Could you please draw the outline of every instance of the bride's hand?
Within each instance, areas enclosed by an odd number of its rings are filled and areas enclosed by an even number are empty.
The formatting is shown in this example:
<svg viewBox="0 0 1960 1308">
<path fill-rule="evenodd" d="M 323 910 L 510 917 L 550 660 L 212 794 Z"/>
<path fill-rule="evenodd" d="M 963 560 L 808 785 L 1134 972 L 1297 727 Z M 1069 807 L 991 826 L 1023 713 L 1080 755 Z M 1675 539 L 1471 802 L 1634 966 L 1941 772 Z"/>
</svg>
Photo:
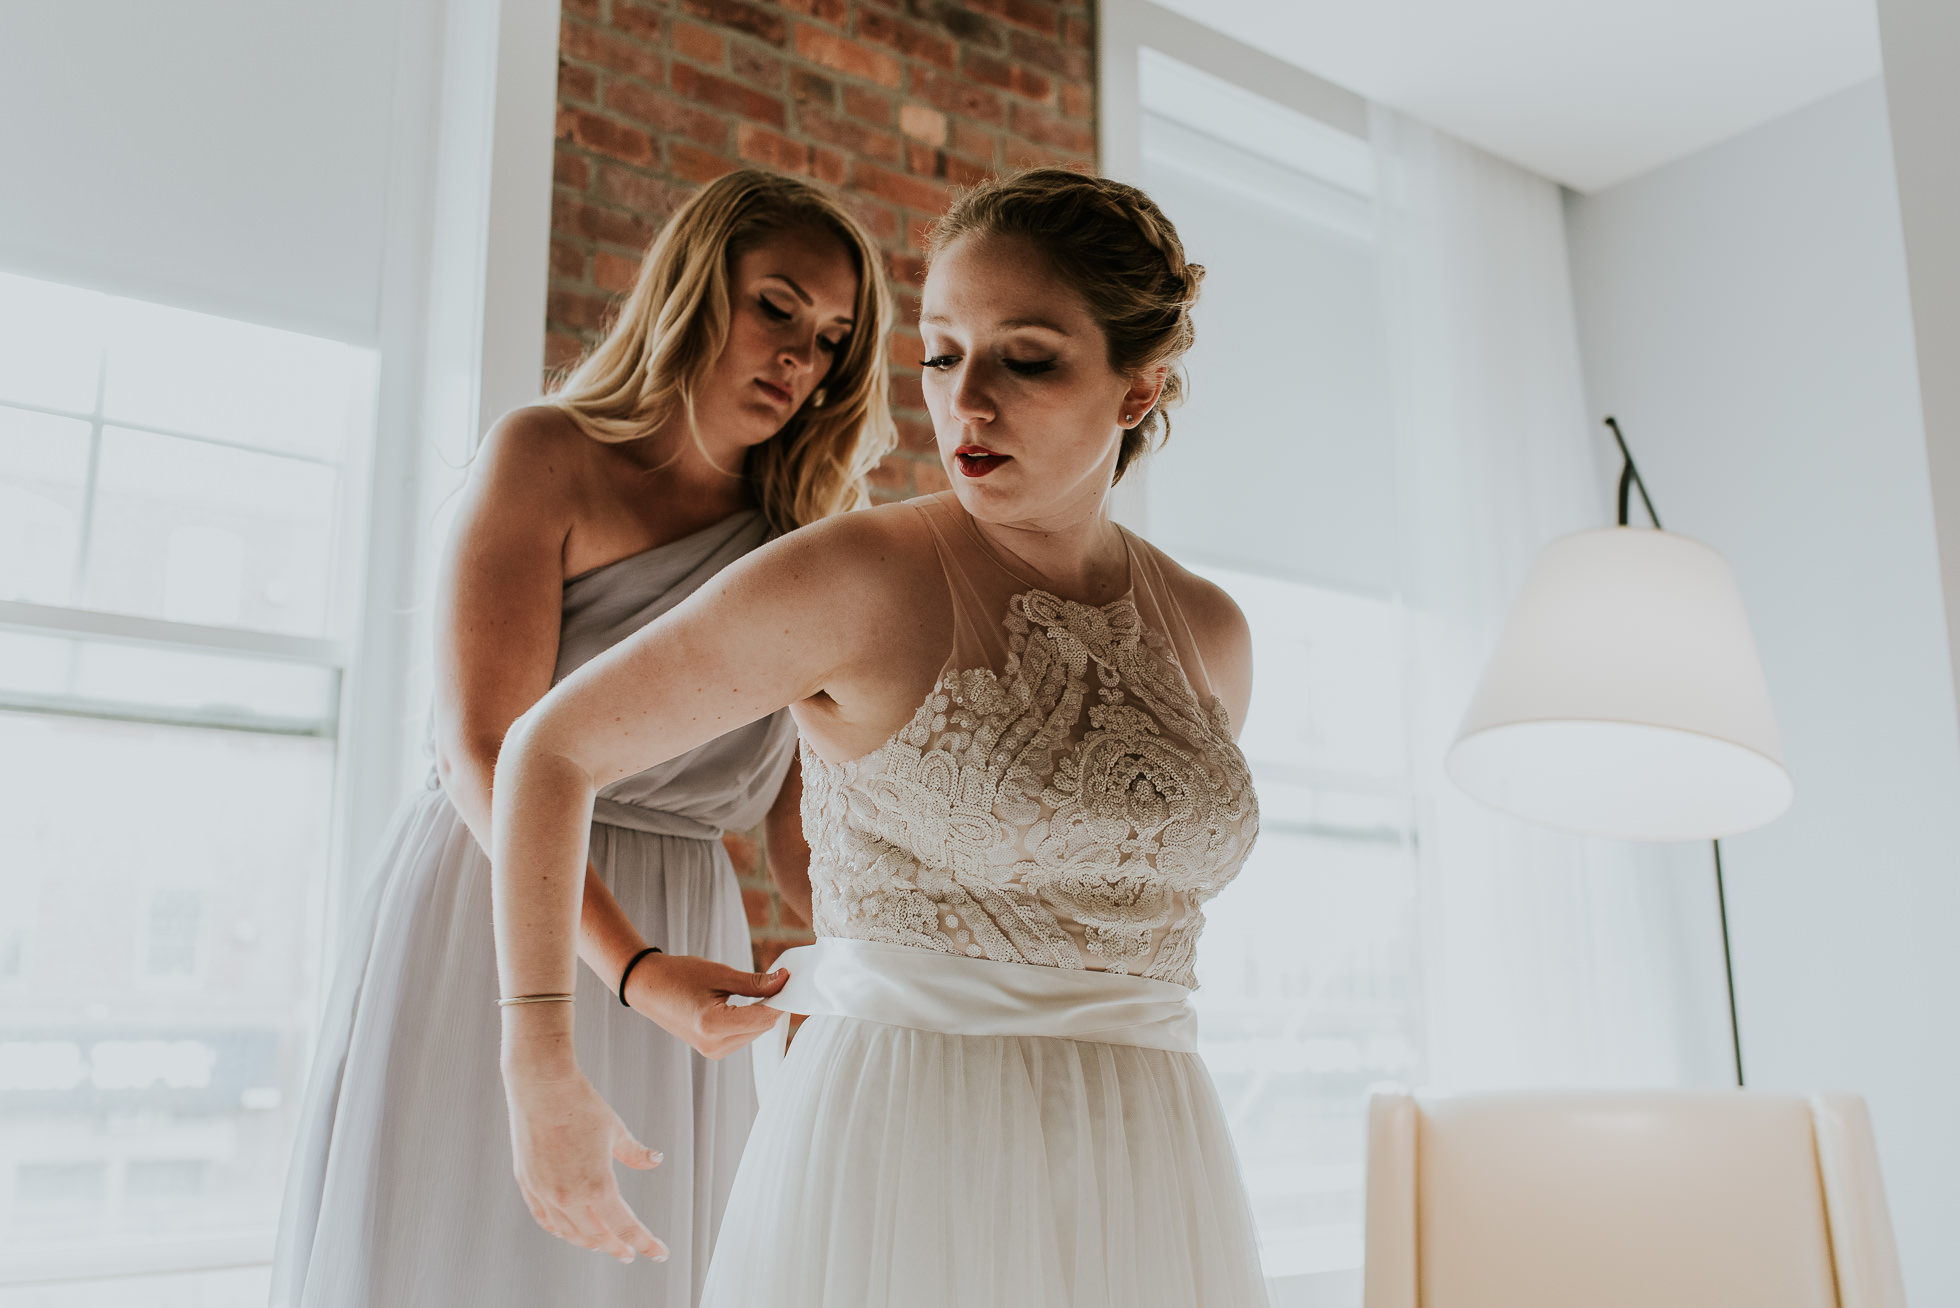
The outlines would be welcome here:
<svg viewBox="0 0 1960 1308">
<path fill-rule="evenodd" d="M 657 1262 L 667 1260 L 668 1249 L 641 1223 L 621 1195 L 611 1161 L 644 1170 L 658 1165 L 662 1155 L 637 1142 L 608 1104 L 575 1068 L 566 1074 L 526 1068 L 521 1051 L 514 1059 L 507 1051 L 504 1074 L 508 1098 L 516 1176 L 533 1217 L 548 1232 L 571 1243 L 608 1254 L 627 1264 L 639 1253 Z"/>
<path fill-rule="evenodd" d="M 765 999 L 774 996 L 788 980 L 785 970 L 762 974 L 737 970 L 704 958 L 661 954 L 649 956 L 632 972 L 625 997 L 633 1008 L 710 1059 L 719 1059 L 749 1044 L 771 1028 L 782 1014 L 766 1005 L 731 1006 L 726 1002 L 731 995 Z"/>
</svg>

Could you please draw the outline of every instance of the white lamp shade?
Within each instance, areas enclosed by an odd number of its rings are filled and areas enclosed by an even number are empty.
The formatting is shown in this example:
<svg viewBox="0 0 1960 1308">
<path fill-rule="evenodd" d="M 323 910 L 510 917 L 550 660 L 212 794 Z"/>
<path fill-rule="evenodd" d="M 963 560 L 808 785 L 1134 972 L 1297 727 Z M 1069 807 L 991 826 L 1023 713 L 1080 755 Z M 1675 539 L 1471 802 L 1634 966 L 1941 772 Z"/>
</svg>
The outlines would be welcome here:
<svg viewBox="0 0 1960 1308">
<path fill-rule="evenodd" d="M 1561 829 L 1628 839 L 1662 841 L 1716 839 L 1765 824 L 1788 808 L 1793 792 L 1761 665 L 1732 570 L 1717 552 L 1695 540 L 1658 530 L 1609 528 L 1569 535 L 1545 546 L 1534 561 L 1446 761 L 1447 772 L 1466 793 L 1506 813 Z"/>
</svg>

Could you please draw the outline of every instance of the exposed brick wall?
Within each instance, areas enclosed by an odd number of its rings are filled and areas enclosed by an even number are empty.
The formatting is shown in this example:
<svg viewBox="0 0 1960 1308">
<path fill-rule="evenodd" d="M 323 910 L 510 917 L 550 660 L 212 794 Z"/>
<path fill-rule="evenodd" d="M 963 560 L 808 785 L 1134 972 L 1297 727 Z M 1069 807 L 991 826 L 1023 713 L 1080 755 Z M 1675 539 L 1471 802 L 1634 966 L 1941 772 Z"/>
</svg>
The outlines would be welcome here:
<svg viewBox="0 0 1960 1308">
<path fill-rule="evenodd" d="M 1094 164 L 1091 0 L 784 0 L 563 0 L 546 367 L 562 367 L 600 334 L 617 297 L 631 286 L 642 252 L 667 216 L 700 185 L 738 166 L 754 164 L 810 176 L 835 189 L 879 241 L 901 309 L 892 348 L 894 404 L 902 445 L 877 471 L 878 498 L 899 499 L 945 487 L 920 393 L 916 312 L 922 234 L 956 187 L 1002 170 L 1034 163 Z M 742 884 L 760 965 L 808 935 L 772 893 L 762 864 L 759 832 L 727 840 Z"/>
</svg>

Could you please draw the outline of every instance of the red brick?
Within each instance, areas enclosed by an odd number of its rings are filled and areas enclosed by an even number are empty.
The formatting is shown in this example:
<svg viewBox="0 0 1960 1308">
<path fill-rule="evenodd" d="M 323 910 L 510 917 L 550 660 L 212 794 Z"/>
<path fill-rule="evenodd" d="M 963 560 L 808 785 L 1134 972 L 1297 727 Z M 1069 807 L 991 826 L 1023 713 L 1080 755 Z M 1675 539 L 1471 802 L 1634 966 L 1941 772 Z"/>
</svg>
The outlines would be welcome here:
<svg viewBox="0 0 1960 1308">
<path fill-rule="evenodd" d="M 545 342 L 545 364 L 547 369 L 553 371 L 568 369 L 583 354 L 584 344 L 578 337 L 563 332 L 547 331 Z"/>
<path fill-rule="evenodd" d="M 826 107 L 835 107 L 837 86 L 829 79 L 803 69 L 792 69 L 790 75 L 790 93 L 798 104 L 814 104 Z"/>
<path fill-rule="evenodd" d="M 1010 54 L 1015 62 L 1033 66 L 1055 75 L 1080 81 L 1089 81 L 1092 71 L 1089 53 L 1085 50 L 1066 48 L 1054 41 L 1042 39 L 1021 31 L 1010 33 Z"/>
<path fill-rule="evenodd" d="M 652 222 L 634 213 L 624 213 L 560 194 L 554 196 L 551 228 L 555 232 L 603 243 L 642 249 L 654 234 L 655 228 Z"/>
<path fill-rule="evenodd" d="M 932 216 L 908 220 L 906 244 L 907 248 L 923 254 L 929 250 L 931 229 L 937 219 L 938 214 Z M 906 288 L 901 286 L 893 289 L 902 291 Z"/>
<path fill-rule="evenodd" d="M 616 82 L 608 87 L 606 101 L 608 109 L 631 120 L 648 125 L 661 135 L 679 135 L 711 149 L 724 149 L 728 134 L 728 123 L 720 116 L 685 103 L 664 92 L 652 90 L 634 82 Z"/>
<path fill-rule="evenodd" d="M 958 187 L 974 186 L 994 175 L 992 167 L 972 163 L 957 156 L 950 155 L 941 151 L 938 160 L 941 176 Z"/>
<path fill-rule="evenodd" d="M 547 313 L 550 320 L 582 331 L 603 331 L 610 319 L 613 305 L 609 297 L 561 288 L 553 288 L 548 293 Z"/>
<path fill-rule="evenodd" d="M 744 888 L 740 893 L 748 924 L 752 927 L 766 928 L 774 925 L 774 915 L 772 911 L 772 896 L 767 890 Z"/>
<path fill-rule="evenodd" d="M 720 34 L 694 23 L 680 20 L 673 23 L 670 48 L 674 53 L 703 64 L 718 66 L 722 63 L 725 53 L 725 42 Z"/>
<path fill-rule="evenodd" d="M 917 463 L 911 470 L 911 483 L 919 489 L 919 494 L 938 494 L 943 490 L 953 490 L 953 482 L 947 479 L 947 469 L 936 463 Z"/>
<path fill-rule="evenodd" d="M 750 123 L 739 123 L 736 130 L 736 151 L 741 159 L 785 171 L 805 173 L 810 172 L 810 147 L 782 135 Z"/>
<path fill-rule="evenodd" d="M 895 238 L 900 228 L 897 214 L 889 207 L 867 197 L 847 191 L 837 197 L 840 203 L 848 211 L 880 242 L 888 242 Z"/>
<path fill-rule="evenodd" d="M 844 155 L 838 151 L 813 145 L 810 149 L 811 172 L 818 179 L 829 185 L 843 186 L 847 177 L 847 167 Z"/>
<path fill-rule="evenodd" d="M 915 487 L 917 495 L 927 495 L 949 490 L 950 482 L 941 464 L 936 461 L 930 463 L 922 462 L 916 464 L 913 470 Z"/>
<path fill-rule="evenodd" d="M 640 260 L 602 251 L 595 254 L 593 281 L 600 289 L 610 293 L 629 291 L 637 279 L 640 266 Z"/>
<path fill-rule="evenodd" d="M 885 501 L 908 498 L 912 492 L 911 470 L 914 460 L 896 455 L 887 455 L 870 473 L 867 479 L 874 493 L 874 497 Z"/>
<path fill-rule="evenodd" d="M 907 417 L 901 417 L 894 420 L 899 436 L 899 448 L 910 451 L 929 452 L 936 450 L 936 439 L 934 430 L 930 421 Z M 915 367 L 918 359 L 913 359 Z"/>
<path fill-rule="evenodd" d="M 631 210 L 652 222 L 663 221 L 691 195 L 693 188 L 627 168 L 607 166 L 600 170 L 595 190 L 601 199 Z M 652 231 L 649 225 L 648 237 L 630 242 L 613 241 L 614 244 L 630 244 L 636 249 L 644 246 Z"/>
<path fill-rule="evenodd" d="M 759 844 L 750 834 L 739 832 L 727 832 L 720 838 L 738 879 L 756 876 L 760 870 Z"/>
<path fill-rule="evenodd" d="M 564 0 L 562 7 L 563 14 L 597 22 L 601 17 L 599 0 Z"/>
<path fill-rule="evenodd" d="M 1006 167 L 1010 169 L 1020 169 L 1051 166 L 1074 167 L 1084 162 L 1080 157 L 1056 151 L 1047 146 L 1008 136 L 1002 143 L 1002 155 Z"/>
<path fill-rule="evenodd" d="M 740 0 L 683 0 L 682 8 L 685 13 L 717 26 L 745 33 L 774 45 L 784 45 L 787 24 L 781 15 L 764 6 Z"/>
<path fill-rule="evenodd" d="M 594 64 L 657 84 L 664 76 L 664 62 L 659 55 L 634 42 L 622 39 L 581 24 L 567 23 L 563 29 L 562 52 L 574 60 Z"/>
<path fill-rule="evenodd" d="M 669 171 L 677 176 L 696 183 L 705 184 L 735 169 L 736 164 L 725 158 L 677 141 L 669 141 L 668 146 Z"/>
<path fill-rule="evenodd" d="M 574 153 L 564 143 L 555 148 L 553 166 L 553 179 L 555 184 L 582 191 L 590 182 L 591 166 L 588 160 Z"/>
<path fill-rule="evenodd" d="M 921 105 L 907 103 L 899 109 L 899 126 L 902 133 L 933 146 L 942 146 L 947 143 L 949 134 L 947 117 L 944 113 Z"/>
<path fill-rule="evenodd" d="M 632 0 L 614 0 L 612 15 L 612 24 L 623 32 L 651 44 L 656 44 L 660 41 L 661 29 L 661 17 L 653 6 L 637 3 Z"/>
<path fill-rule="evenodd" d="M 919 375 L 924 348 L 922 341 L 916 333 L 901 330 L 893 333 L 889 339 L 887 351 L 888 364 L 895 374 L 913 376 Z"/>
<path fill-rule="evenodd" d="M 842 89 L 842 99 L 845 112 L 851 116 L 881 127 L 889 125 L 892 118 L 892 99 L 876 90 L 846 84 Z"/>
<path fill-rule="evenodd" d="M 1005 110 L 1000 97 L 987 88 L 921 68 L 914 68 L 911 80 L 911 90 L 915 97 L 950 114 L 999 125 L 1005 121 Z"/>
<path fill-rule="evenodd" d="M 800 107 L 798 115 L 798 129 L 800 134 L 822 144 L 833 146 L 884 162 L 896 164 L 903 158 L 900 143 L 897 137 L 839 117 L 814 105 Z"/>
<path fill-rule="evenodd" d="M 750 43 L 739 42 L 730 47 L 730 68 L 737 78 L 766 90 L 779 92 L 784 82 L 785 64 L 783 60 Z"/>
<path fill-rule="evenodd" d="M 1026 105 L 1017 104 L 1012 107 L 1011 120 L 1013 129 L 1028 140 L 1076 155 L 1092 155 L 1095 149 L 1095 135 L 1088 128 Z"/>
<path fill-rule="evenodd" d="M 980 12 L 978 5 L 959 3 L 942 3 L 934 6 L 926 13 L 919 13 L 920 6 L 915 3 L 910 6 L 915 16 L 928 18 L 960 43 L 990 50 L 1004 50 L 1006 46 L 1005 30 L 991 18 Z"/>
<path fill-rule="evenodd" d="M 672 71 L 672 85 L 675 92 L 689 99 L 733 113 L 740 117 L 780 127 L 785 126 L 786 110 L 782 101 L 730 80 L 700 71 L 688 65 L 676 64 Z"/>
<path fill-rule="evenodd" d="M 896 89 L 903 81 L 902 69 L 897 59 L 884 52 L 806 24 L 798 24 L 795 33 L 796 50 L 799 55 L 825 67 Z"/>
<path fill-rule="evenodd" d="M 952 120 L 950 148 L 955 152 L 975 161 L 990 164 L 995 157 L 997 144 L 995 135 L 974 124 L 959 120 Z"/>
<path fill-rule="evenodd" d="M 1060 89 L 1060 105 L 1063 113 L 1076 118 L 1091 119 L 1094 115 L 1094 97 L 1090 87 L 1075 83 L 1064 83 Z"/>
<path fill-rule="evenodd" d="M 893 409 L 924 411 L 926 407 L 920 377 L 916 375 L 898 375 L 891 378 L 891 401 Z"/>
<path fill-rule="evenodd" d="M 582 249 L 555 238 L 550 241 L 549 267 L 551 276 L 580 280 L 585 277 L 586 255 Z"/>
<path fill-rule="evenodd" d="M 597 114 L 583 111 L 574 111 L 569 115 L 570 139 L 586 149 L 625 162 L 645 165 L 653 163 L 657 157 L 655 143 L 648 134 Z"/>
<path fill-rule="evenodd" d="M 1064 40 L 1071 46 L 1085 50 L 1092 48 L 1093 38 L 1091 26 L 1088 20 L 1073 16 L 1069 16 L 1064 19 Z"/>
<path fill-rule="evenodd" d="M 596 98 L 597 74 L 590 68 L 561 61 L 558 74 L 558 97 L 561 103 L 568 100 L 590 103 Z"/>
<path fill-rule="evenodd" d="M 904 22 L 875 13 L 865 12 L 859 14 L 857 33 L 864 39 L 897 51 L 906 56 L 923 60 L 949 71 L 955 66 L 955 49 L 952 42 Z"/>
<path fill-rule="evenodd" d="M 783 7 L 839 27 L 844 25 L 848 12 L 846 0 L 782 0 Z"/>
<path fill-rule="evenodd" d="M 904 143 L 907 170 L 916 175 L 930 177 L 943 176 L 943 170 L 939 163 L 940 153 L 930 146 L 918 141 L 908 141 Z"/>
<path fill-rule="evenodd" d="M 909 208 L 935 214 L 944 208 L 949 198 L 947 188 L 941 184 L 909 176 L 859 161 L 852 170 L 851 184 L 854 188 L 872 196 Z"/>
<path fill-rule="evenodd" d="M 1059 25 L 1060 16 L 1055 6 L 1042 0 L 974 0 L 973 7 L 1035 32 L 1051 36 L 1055 34 Z"/>
</svg>

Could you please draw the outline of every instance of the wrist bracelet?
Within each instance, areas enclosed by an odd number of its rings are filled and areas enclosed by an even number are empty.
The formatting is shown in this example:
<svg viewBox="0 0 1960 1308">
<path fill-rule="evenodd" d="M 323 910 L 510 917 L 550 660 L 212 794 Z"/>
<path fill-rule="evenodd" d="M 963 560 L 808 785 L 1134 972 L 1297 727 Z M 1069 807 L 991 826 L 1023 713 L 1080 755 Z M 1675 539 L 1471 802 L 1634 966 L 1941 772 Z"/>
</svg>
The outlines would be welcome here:
<svg viewBox="0 0 1960 1308">
<path fill-rule="evenodd" d="M 572 1002 L 575 997 L 571 994 L 540 994 L 501 998 L 497 1001 L 499 1007 L 524 1004 L 554 1002 Z"/>
<path fill-rule="evenodd" d="M 648 955 L 664 953 L 659 947 L 649 946 L 636 953 L 623 969 L 618 986 L 618 996 L 622 1006 L 632 1007 L 626 998 L 626 988 L 628 980 L 636 966 Z"/>
</svg>

